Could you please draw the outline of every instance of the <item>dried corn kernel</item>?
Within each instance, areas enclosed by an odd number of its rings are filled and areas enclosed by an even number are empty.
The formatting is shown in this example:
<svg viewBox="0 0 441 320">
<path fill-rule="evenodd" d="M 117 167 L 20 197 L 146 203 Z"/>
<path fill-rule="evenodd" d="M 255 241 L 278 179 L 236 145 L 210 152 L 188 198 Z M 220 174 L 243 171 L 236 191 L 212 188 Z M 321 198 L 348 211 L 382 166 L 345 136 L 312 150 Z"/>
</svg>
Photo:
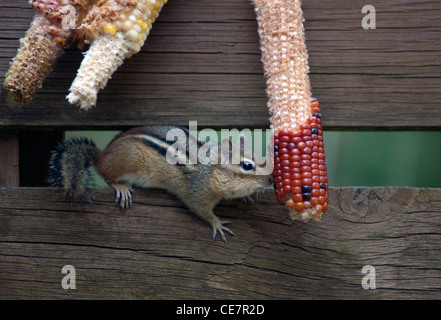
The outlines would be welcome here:
<svg viewBox="0 0 441 320">
<path fill-rule="evenodd" d="M 254 0 L 255 9 L 257 17 L 264 70 L 267 83 L 268 106 L 271 117 L 271 125 L 274 130 L 274 169 L 273 174 L 277 200 L 289 207 L 291 218 L 306 221 L 310 219 L 320 220 L 328 205 L 328 183 L 325 160 L 320 108 L 317 100 L 311 97 L 311 93 L 308 72 L 308 56 L 305 43 L 303 25 L 303 17 L 300 0 Z"/>
<path fill-rule="evenodd" d="M 116 29 L 114 25 L 110 24 L 109 24 L 103 28 L 103 30 L 104 32 L 109 34 L 114 35 L 116 34 Z"/>
</svg>

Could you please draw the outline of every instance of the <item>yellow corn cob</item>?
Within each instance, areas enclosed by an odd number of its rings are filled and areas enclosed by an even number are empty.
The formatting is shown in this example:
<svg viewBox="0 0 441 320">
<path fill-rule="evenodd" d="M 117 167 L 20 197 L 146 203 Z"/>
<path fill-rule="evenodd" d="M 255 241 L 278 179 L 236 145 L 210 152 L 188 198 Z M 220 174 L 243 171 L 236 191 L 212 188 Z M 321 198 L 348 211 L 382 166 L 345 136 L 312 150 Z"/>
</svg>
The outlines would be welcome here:
<svg viewBox="0 0 441 320">
<path fill-rule="evenodd" d="M 328 184 L 323 144 L 323 134 L 321 124 L 321 115 L 318 101 L 311 97 L 311 93 L 308 72 L 308 55 L 305 43 L 303 24 L 303 16 L 300 0 L 253 0 L 257 17 L 262 56 L 262 62 L 267 83 L 268 106 L 270 114 L 271 125 L 274 130 L 274 169 L 273 174 L 275 185 L 277 200 L 290 208 L 290 217 L 304 221 L 311 219 L 320 220 L 328 205 Z"/>
<path fill-rule="evenodd" d="M 167 0 L 100 0 L 83 21 L 82 30 L 84 42 L 90 43 L 90 47 L 85 56 L 78 71 L 77 75 L 71 86 L 69 95 L 67 97 L 69 103 L 78 105 L 84 109 L 89 109 L 96 104 L 97 95 L 99 90 L 104 88 L 112 75 L 125 59 L 140 51 L 146 40 L 152 25 Z"/>
<path fill-rule="evenodd" d="M 30 102 L 41 87 L 45 79 L 52 69 L 57 59 L 62 55 L 64 47 L 73 41 L 75 34 L 75 28 L 80 24 L 82 19 L 95 1 L 96 0 L 31 0 L 30 2 L 37 12 L 25 37 L 20 40 L 20 47 L 6 74 L 4 84 L 6 90 L 15 101 L 20 104 L 25 104 Z M 76 20 L 74 26 L 68 25 L 63 27 L 63 20 L 67 14 L 73 14 Z M 64 10 L 69 7 L 72 11 Z"/>
</svg>

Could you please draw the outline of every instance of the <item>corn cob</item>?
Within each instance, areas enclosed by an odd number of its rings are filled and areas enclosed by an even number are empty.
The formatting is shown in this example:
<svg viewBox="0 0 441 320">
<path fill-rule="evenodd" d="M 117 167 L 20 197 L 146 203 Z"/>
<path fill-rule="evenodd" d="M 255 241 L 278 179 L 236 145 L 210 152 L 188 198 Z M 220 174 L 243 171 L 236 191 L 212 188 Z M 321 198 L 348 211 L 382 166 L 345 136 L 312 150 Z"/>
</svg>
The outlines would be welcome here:
<svg viewBox="0 0 441 320">
<path fill-rule="evenodd" d="M 74 40 L 75 30 L 95 0 L 31 0 L 30 3 L 37 12 L 24 38 L 20 39 L 20 47 L 15 58 L 13 60 L 5 77 L 4 86 L 14 101 L 20 104 L 27 104 L 32 100 L 39 90 L 48 74 L 51 72 L 56 61 L 63 54 L 63 48 L 68 45 Z M 75 13 L 76 24 L 73 28 L 68 26 L 63 28 L 63 20 L 67 14 L 72 14 L 74 13 L 65 9 L 67 5 L 71 5 Z"/>
<path fill-rule="evenodd" d="M 312 98 L 308 73 L 308 55 L 305 43 L 303 24 L 303 14 L 301 8 L 301 0 L 254 0 L 255 10 L 257 17 L 263 64 L 267 85 L 268 105 L 271 124 L 274 134 L 273 138 L 274 164 L 273 174 L 277 200 L 288 207 L 292 218 L 307 221 L 311 219 L 320 220 L 328 205 L 328 183 L 324 150 L 320 108 L 317 100 Z"/>
<path fill-rule="evenodd" d="M 153 23 L 167 0 L 100 0 L 83 21 L 82 30 L 84 42 L 90 43 L 90 47 L 81 64 L 76 77 L 71 86 L 69 95 L 67 97 L 69 103 L 78 105 L 84 109 L 88 109 L 96 104 L 97 95 L 99 90 L 104 88 L 112 75 L 125 59 L 139 52 L 147 38 Z"/>
</svg>

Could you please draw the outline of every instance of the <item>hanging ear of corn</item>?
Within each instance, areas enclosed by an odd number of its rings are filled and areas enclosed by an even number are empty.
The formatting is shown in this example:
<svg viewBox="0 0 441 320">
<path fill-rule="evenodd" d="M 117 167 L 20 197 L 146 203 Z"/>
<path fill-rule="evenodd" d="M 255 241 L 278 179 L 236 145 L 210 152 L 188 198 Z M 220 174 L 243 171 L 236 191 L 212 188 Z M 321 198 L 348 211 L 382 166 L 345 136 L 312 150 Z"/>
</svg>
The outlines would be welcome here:
<svg viewBox="0 0 441 320">
<path fill-rule="evenodd" d="M 328 205 L 328 181 L 325 160 L 320 108 L 317 100 L 311 97 L 311 93 L 308 72 L 308 55 L 305 43 L 303 24 L 303 14 L 301 8 L 301 0 L 253 0 L 257 17 L 262 56 L 262 61 L 267 84 L 268 106 L 270 114 L 271 125 L 274 130 L 274 169 L 273 174 L 277 200 L 289 207 L 291 218 L 306 221 L 310 219 L 320 220 Z"/>
<path fill-rule="evenodd" d="M 20 104 L 26 104 L 30 102 L 38 92 L 47 76 L 51 72 L 56 61 L 63 54 L 63 48 L 74 40 L 75 32 L 75 28 L 78 27 L 82 19 L 95 1 L 93 0 L 31 0 L 30 3 L 37 12 L 25 36 L 20 41 L 20 47 L 5 76 L 4 87 L 14 101 Z"/>
<path fill-rule="evenodd" d="M 97 95 L 99 90 L 104 88 L 112 75 L 125 59 L 140 51 L 146 40 L 152 26 L 160 11 L 167 0 L 100 0 L 83 21 L 82 30 L 84 41 L 91 44 L 85 56 L 78 71 L 77 75 L 71 86 L 69 95 L 67 97 L 69 103 L 78 105 L 84 109 L 88 109 L 96 104 Z"/>
</svg>

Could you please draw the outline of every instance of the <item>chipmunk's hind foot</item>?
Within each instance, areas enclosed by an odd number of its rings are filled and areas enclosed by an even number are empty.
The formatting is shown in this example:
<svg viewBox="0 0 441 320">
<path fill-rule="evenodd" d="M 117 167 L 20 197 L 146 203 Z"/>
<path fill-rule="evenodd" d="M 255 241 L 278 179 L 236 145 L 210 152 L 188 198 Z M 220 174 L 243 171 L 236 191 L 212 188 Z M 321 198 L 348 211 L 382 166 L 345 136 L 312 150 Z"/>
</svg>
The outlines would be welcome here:
<svg viewBox="0 0 441 320">
<path fill-rule="evenodd" d="M 126 209 L 132 206 L 132 196 L 133 190 L 129 187 L 123 184 L 111 184 L 115 191 L 115 202 L 119 204 L 122 209 Z"/>
</svg>

